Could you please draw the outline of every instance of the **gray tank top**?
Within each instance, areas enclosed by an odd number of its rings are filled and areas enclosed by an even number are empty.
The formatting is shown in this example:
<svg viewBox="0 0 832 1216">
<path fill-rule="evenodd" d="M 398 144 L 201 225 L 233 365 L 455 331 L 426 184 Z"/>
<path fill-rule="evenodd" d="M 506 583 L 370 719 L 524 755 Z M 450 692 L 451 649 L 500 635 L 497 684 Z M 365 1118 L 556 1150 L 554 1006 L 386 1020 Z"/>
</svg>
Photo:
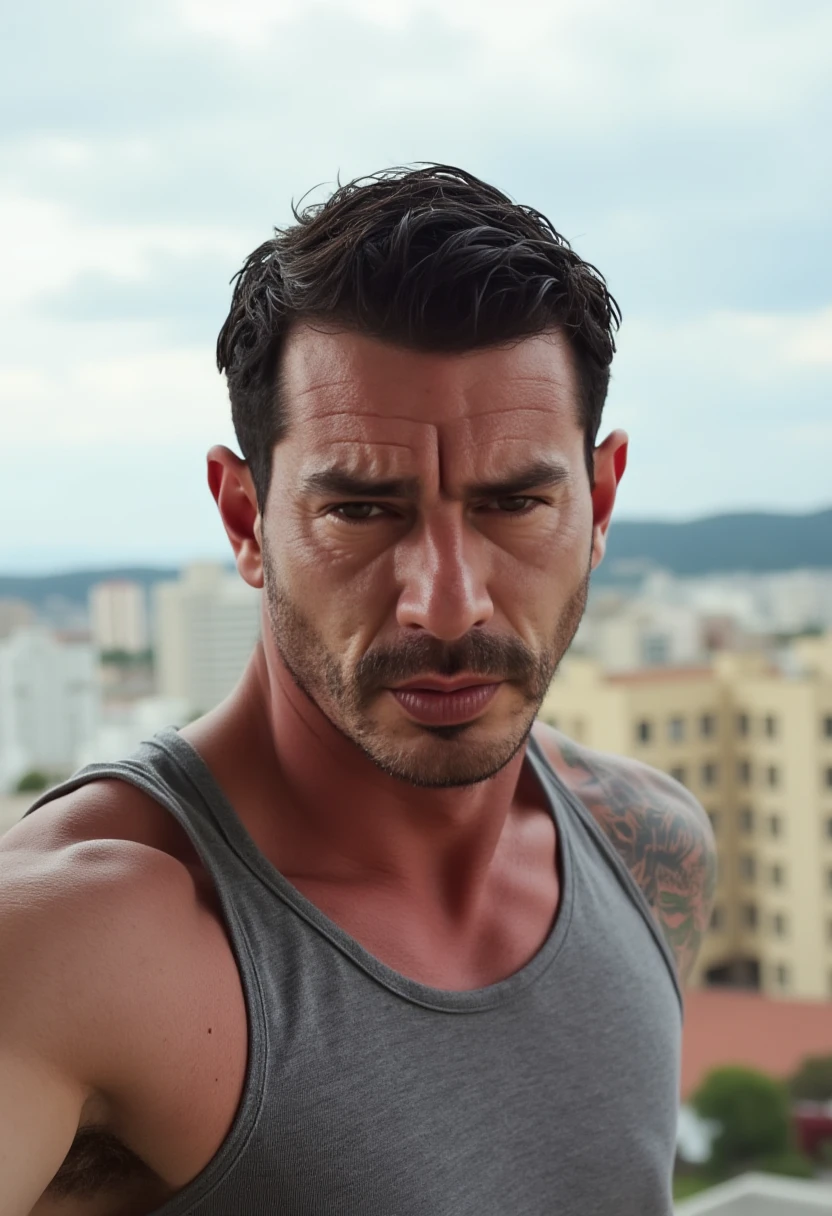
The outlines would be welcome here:
<svg viewBox="0 0 832 1216">
<path fill-rule="evenodd" d="M 554 772 L 533 739 L 526 756 L 546 793 L 558 833 L 562 891 L 556 922 L 538 953 L 520 971 L 488 987 L 463 992 L 435 989 L 404 977 L 379 961 L 299 893 L 259 852 L 196 750 L 173 729 L 162 731 L 123 763 L 90 765 L 30 808 L 96 779 L 116 777 L 141 789 L 169 811 L 188 834 L 216 886 L 242 981 L 248 1017 L 249 1049 L 243 1096 L 229 1135 L 202 1173 L 153 1216 L 617 1216 L 670 1216 L 680 1058 L 681 1000 L 673 959 L 634 879 L 592 817 Z"/>
</svg>

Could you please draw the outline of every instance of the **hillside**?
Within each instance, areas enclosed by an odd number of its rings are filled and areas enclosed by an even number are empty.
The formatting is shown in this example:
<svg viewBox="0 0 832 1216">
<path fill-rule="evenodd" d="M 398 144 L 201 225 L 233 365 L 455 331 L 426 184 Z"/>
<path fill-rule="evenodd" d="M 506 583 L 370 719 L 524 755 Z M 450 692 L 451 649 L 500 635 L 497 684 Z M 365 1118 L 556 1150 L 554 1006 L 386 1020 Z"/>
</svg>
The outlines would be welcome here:
<svg viewBox="0 0 832 1216">
<path fill-rule="evenodd" d="M 732 572 L 762 573 L 804 568 L 832 569 L 832 508 L 804 515 L 757 512 L 717 515 L 687 522 L 612 520 L 606 557 L 592 577 L 595 585 L 627 581 L 651 568 L 663 568 L 681 577 Z M 153 583 L 177 576 L 174 568 L 126 567 L 26 576 L 0 575 L 0 597 L 20 598 L 40 606 L 56 596 L 75 604 L 85 604 L 90 586 L 106 578 L 126 578 L 150 588 Z"/>
<path fill-rule="evenodd" d="M 803 568 L 832 569 L 832 508 L 811 514 L 793 515 L 760 512 L 718 515 L 687 522 L 676 522 L 613 520 L 610 530 L 606 558 L 593 577 L 598 581 L 612 581 L 632 565 L 663 568 L 679 576 L 693 576 L 733 572 L 763 573 Z"/>
</svg>

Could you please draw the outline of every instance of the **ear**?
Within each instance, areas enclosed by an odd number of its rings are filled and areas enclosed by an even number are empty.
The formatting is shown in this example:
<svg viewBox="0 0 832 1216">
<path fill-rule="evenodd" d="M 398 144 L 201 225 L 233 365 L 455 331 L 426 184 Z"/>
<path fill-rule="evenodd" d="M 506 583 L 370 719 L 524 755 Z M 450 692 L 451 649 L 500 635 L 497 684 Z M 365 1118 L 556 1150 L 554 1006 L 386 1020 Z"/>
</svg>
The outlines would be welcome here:
<svg viewBox="0 0 832 1216">
<path fill-rule="evenodd" d="M 628 435 L 622 430 L 615 430 L 594 451 L 594 475 L 595 485 L 591 495 L 593 510 L 593 541 L 592 570 L 599 565 L 605 553 L 606 545 L 606 534 L 610 523 L 618 485 L 626 467 L 628 450 Z"/>
<path fill-rule="evenodd" d="M 253 480 L 248 465 L 227 447 L 218 445 L 211 448 L 207 457 L 207 472 L 208 482 L 234 553 L 238 570 L 244 580 L 253 587 L 263 588 L 262 534 L 261 522 Z"/>
</svg>

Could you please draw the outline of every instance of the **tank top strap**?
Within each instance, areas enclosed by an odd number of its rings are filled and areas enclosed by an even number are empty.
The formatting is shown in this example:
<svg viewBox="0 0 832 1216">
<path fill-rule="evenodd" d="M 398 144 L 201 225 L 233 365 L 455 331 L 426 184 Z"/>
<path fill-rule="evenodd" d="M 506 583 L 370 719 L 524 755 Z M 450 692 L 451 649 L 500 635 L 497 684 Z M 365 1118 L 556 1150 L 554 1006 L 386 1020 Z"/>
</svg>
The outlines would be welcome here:
<svg viewBox="0 0 832 1216">
<path fill-rule="evenodd" d="M 613 877 L 643 919 L 656 944 L 669 972 L 682 1011 L 684 1011 L 684 1002 L 675 959 L 661 931 L 648 901 L 623 859 L 589 810 L 558 774 L 537 740 L 530 734 L 528 742 L 527 754 L 538 778 L 561 805 L 565 804 L 571 814 L 563 814 L 558 821 L 559 830 L 569 835 L 572 850 L 576 885 L 580 888 L 580 881 L 597 878 L 599 861 L 605 872 Z"/>
</svg>

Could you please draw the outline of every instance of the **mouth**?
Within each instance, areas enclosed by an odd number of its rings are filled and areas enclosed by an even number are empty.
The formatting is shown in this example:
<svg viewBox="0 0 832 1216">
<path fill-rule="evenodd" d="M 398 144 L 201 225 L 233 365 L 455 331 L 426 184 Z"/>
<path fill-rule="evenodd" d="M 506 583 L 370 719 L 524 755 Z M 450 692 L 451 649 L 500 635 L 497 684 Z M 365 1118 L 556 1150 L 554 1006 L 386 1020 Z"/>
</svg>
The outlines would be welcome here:
<svg viewBox="0 0 832 1216">
<path fill-rule="evenodd" d="M 439 726 L 459 725 L 472 721 L 482 714 L 500 690 L 502 681 L 468 675 L 449 679 L 437 677 L 420 677 L 388 690 L 410 718 L 424 725 Z"/>
</svg>

